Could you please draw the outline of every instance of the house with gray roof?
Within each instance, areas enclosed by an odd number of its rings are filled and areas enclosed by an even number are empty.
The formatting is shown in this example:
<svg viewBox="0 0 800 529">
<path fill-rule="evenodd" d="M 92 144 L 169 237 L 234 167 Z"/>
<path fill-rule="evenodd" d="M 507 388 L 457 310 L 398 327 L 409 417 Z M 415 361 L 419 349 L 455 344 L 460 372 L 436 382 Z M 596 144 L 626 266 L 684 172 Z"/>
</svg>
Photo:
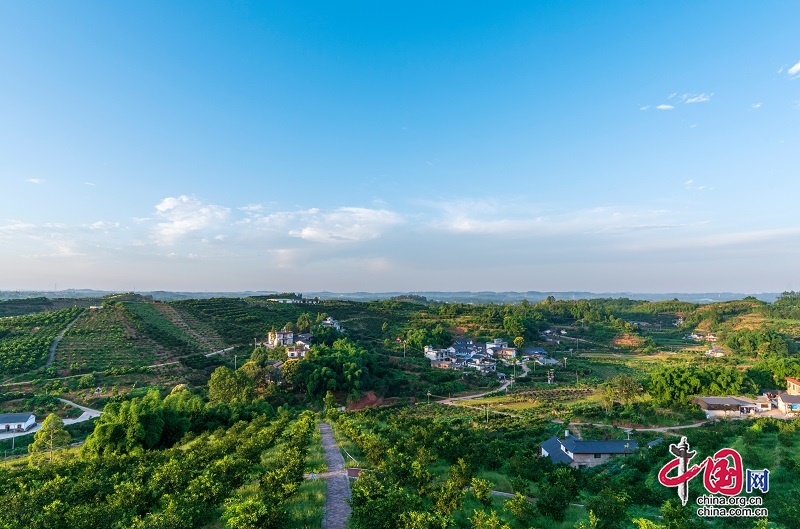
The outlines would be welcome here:
<svg viewBox="0 0 800 529">
<path fill-rule="evenodd" d="M 28 430 L 35 425 L 36 421 L 34 413 L 9 413 L 7 414 L 0 414 L 0 433 L 23 432 Z"/>
<path fill-rule="evenodd" d="M 786 414 L 791 413 L 796 413 L 800 412 L 800 395 L 791 395 L 787 393 L 781 393 L 776 397 L 777 405 L 778 409 L 782 412 Z"/>
<path fill-rule="evenodd" d="M 614 456 L 631 454 L 639 447 L 635 440 L 582 440 L 570 434 L 567 429 L 563 441 L 554 436 L 540 444 L 540 457 L 548 457 L 556 464 L 560 463 L 567 464 L 575 468 L 584 468 L 593 467 L 604 463 Z"/>
</svg>

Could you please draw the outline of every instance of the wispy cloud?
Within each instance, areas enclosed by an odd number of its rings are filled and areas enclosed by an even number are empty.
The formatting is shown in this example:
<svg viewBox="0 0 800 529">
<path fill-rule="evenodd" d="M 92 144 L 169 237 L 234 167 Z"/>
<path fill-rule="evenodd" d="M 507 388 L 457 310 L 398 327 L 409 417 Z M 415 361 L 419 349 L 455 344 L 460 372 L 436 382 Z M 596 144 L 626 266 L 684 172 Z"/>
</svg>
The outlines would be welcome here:
<svg viewBox="0 0 800 529">
<path fill-rule="evenodd" d="M 635 246 L 621 246 L 621 249 L 638 252 L 644 251 L 728 247 L 765 243 L 770 244 L 775 240 L 800 237 L 800 227 L 791 227 L 787 228 L 780 228 L 757 230 L 734 231 L 698 236 L 688 236 L 677 239 L 652 239 L 637 241 Z"/>
<path fill-rule="evenodd" d="M 656 105 L 656 109 L 661 110 L 673 110 L 674 108 L 674 106 L 667 104 L 661 104 L 657 106 Z"/>
<path fill-rule="evenodd" d="M 156 225 L 152 233 L 152 237 L 158 245 L 166 246 L 174 244 L 181 238 L 192 232 L 213 226 L 226 218 L 230 212 L 229 208 L 216 205 L 206 204 L 195 198 L 182 195 L 178 197 L 167 197 L 155 206 L 157 217 L 164 220 Z"/>
<path fill-rule="evenodd" d="M 761 108 L 762 104 L 763 103 L 759 102 L 751 105 L 751 108 L 756 109 L 757 109 Z"/>
<path fill-rule="evenodd" d="M 787 70 L 787 74 L 791 77 L 795 77 L 799 75 L 800 73 L 800 61 L 799 61 Z"/>
<path fill-rule="evenodd" d="M 100 230 L 107 231 L 116 229 L 120 228 L 120 223 L 116 222 L 98 221 L 89 225 L 89 228 L 93 230 Z"/>
<path fill-rule="evenodd" d="M 85 183 L 84 181 L 84 185 L 94 187 L 96 187 L 96 184 L 91 182 L 86 181 Z"/>
<path fill-rule="evenodd" d="M 25 180 L 28 182 L 36 185 L 40 185 L 45 183 L 45 181 L 44 179 L 34 178 L 30 178 Z"/>
<path fill-rule="evenodd" d="M 698 184 L 692 179 L 685 181 L 684 184 L 685 188 L 690 190 L 699 191 L 708 190 L 712 190 L 713 188 L 708 186 L 704 184 Z"/>
<path fill-rule="evenodd" d="M 681 98 L 685 104 L 689 104 L 706 102 L 710 101 L 710 100 L 714 93 L 710 94 L 701 93 L 699 94 L 684 94 Z"/>
<path fill-rule="evenodd" d="M 303 226 L 289 230 L 289 235 L 316 242 L 339 242 L 371 240 L 377 238 L 388 228 L 403 223 L 402 218 L 395 213 L 384 209 L 374 209 L 354 207 L 344 207 L 324 213 L 318 210 L 310 210 L 303 215 Z"/>
<path fill-rule="evenodd" d="M 648 230 L 661 230 L 679 227 L 683 224 L 673 221 L 670 211 L 658 210 L 636 210 L 625 207 L 600 207 L 570 211 L 531 211 L 527 208 L 527 214 L 515 215 L 508 213 L 521 208 L 510 207 L 507 201 L 491 200 L 478 201 L 468 200 L 452 201 L 443 207 L 431 204 L 441 210 L 437 218 L 426 224 L 437 230 L 462 235 L 486 235 L 494 237 L 523 238 L 539 238 L 569 236 L 590 236 L 594 234 L 609 234 Z"/>
</svg>

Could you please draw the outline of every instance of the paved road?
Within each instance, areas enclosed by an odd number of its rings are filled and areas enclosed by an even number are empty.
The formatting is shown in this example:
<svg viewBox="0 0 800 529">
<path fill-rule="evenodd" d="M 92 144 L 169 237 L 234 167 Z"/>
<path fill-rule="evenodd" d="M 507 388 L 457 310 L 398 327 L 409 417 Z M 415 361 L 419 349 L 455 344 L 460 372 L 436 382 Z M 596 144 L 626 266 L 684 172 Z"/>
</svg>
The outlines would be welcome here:
<svg viewBox="0 0 800 529">
<path fill-rule="evenodd" d="M 58 344 L 65 334 L 75 323 L 84 313 L 83 310 L 79 315 L 66 326 L 56 337 L 53 341 L 50 346 L 49 357 L 46 363 L 46 366 L 51 366 L 54 360 L 56 349 Z"/>
<path fill-rule="evenodd" d="M 344 459 L 333 436 L 330 425 L 326 423 L 320 423 L 319 427 L 328 471 L 324 474 L 327 478 L 327 486 L 325 508 L 322 525 L 322 529 L 346 529 L 351 507 L 347 501 L 350 497 L 350 488 L 344 465 Z"/>
</svg>

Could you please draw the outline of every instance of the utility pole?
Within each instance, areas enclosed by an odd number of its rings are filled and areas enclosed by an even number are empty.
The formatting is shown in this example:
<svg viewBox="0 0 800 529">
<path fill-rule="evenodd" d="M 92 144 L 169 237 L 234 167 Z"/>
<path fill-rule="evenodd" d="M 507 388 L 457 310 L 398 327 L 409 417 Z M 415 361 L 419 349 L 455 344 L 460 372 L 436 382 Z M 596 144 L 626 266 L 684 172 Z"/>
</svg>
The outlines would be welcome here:
<svg viewBox="0 0 800 529">
<path fill-rule="evenodd" d="M 427 402 L 429 405 L 430 401 L 430 398 L 431 394 L 429 389 L 427 392 Z"/>
<path fill-rule="evenodd" d="M 406 355 L 406 340 L 403 340 L 404 352 L 403 356 L 405 359 Z"/>
<path fill-rule="evenodd" d="M 234 361 L 235 359 L 234 366 L 234 370 L 237 370 L 237 355 L 234 355 Z"/>
<path fill-rule="evenodd" d="M 488 404 L 485 405 L 486 415 L 486 422 L 488 425 L 489 420 L 488 419 Z"/>
</svg>

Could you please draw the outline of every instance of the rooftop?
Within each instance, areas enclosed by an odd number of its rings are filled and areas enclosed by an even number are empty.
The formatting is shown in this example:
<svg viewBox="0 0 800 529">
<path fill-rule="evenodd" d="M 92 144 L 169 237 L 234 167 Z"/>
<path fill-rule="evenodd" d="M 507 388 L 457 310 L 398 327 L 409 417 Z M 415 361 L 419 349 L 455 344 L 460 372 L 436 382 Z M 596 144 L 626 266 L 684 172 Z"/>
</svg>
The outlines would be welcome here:
<svg viewBox="0 0 800 529">
<path fill-rule="evenodd" d="M 0 423 L 24 423 L 29 420 L 30 417 L 33 416 L 33 413 L 29 413 L 14 413 L 0 414 Z"/>
</svg>

